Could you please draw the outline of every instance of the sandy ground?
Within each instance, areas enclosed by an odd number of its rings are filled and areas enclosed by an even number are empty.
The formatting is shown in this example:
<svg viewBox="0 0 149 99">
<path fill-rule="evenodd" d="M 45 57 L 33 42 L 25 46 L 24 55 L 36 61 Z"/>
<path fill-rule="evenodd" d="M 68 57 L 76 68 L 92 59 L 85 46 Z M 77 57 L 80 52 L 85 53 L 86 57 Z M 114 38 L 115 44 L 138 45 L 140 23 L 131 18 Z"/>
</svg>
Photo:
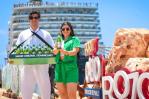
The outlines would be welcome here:
<svg viewBox="0 0 149 99">
<path fill-rule="evenodd" d="M 0 88 L 0 99 L 10 99 L 12 98 L 7 98 L 2 96 L 2 94 L 5 90 Z M 38 97 L 38 95 L 36 94 L 34 94 L 32 99 L 41 99 L 36 97 Z M 77 99 L 80 99 L 79 95 L 77 95 Z M 87 99 L 86 96 L 85 98 L 81 98 L 83 99 Z M 54 99 L 52 96 L 51 99 Z M 54 98 L 57 99 L 61 99 L 59 98 Z"/>
<path fill-rule="evenodd" d="M 9 98 L 3 97 L 2 94 L 5 90 L 4 89 L 0 89 L 0 99 L 11 99 Z"/>
</svg>

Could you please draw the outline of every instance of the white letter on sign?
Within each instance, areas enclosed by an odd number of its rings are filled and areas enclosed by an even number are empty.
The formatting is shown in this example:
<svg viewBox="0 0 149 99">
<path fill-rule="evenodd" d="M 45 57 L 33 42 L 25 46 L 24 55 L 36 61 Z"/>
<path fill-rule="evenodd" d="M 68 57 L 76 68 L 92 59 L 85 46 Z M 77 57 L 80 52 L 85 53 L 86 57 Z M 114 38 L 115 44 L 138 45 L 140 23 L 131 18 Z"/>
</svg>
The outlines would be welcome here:
<svg viewBox="0 0 149 99">
<path fill-rule="evenodd" d="M 132 90 L 131 99 L 136 99 L 137 91 L 136 91 L 138 76 L 139 78 L 139 73 L 137 72 L 133 72 L 135 73 L 132 73 L 128 75 L 129 79 L 133 79 L 133 82 L 131 86 L 131 82 L 130 85 L 131 87 L 132 85 Z"/>
<path fill-rule="evenodd" d="M 114 81 L 113 88 L 114 92 L 117 97 L 117 98 L 122 99 L 126 98 L 128 96 L 130 88 L 129 81 L 129 79 L 126 73 L 127 72 L 122 71 L 118 71 L 118 73 L 117 71 L 114 77 Z M 117 85 L 119 77 L 122 77 L 123 79 L 122 87 L 123 86 L 125 87 L 123 94 L 120 93 L 117 87 Z M 125 85 L 123 85 L 123 84 L 124 84 Z"/>
<path fill-rule="evenodd" d="M 98 56 L 97 56 L 95 57 L 94 58 L 94 67 L 93 65 L 94 69 L 93 68 L 94 71 L 94 75 L 95 81 L 100 81 L 101 71 L 100 61 Z"/>
<path fill-rule="evenodd" d="M 149 73 L 144 73 L 142 74 L 141 74 L 138 80 L 137 86 L 137 90 L 139 98 L 140 99 L 145 99 L 145 98 L 142 91 L 142 83 L 145 78 L 148 78 L 149 80 Z"/>
<path fill-rule="evenodd" d="M 110 97 L 108 98 L 110 99 L 114 99 L 112 93 L 113 89 L 112 91 L 113 79 L 111 76 L 105 76 L 103 77 L 102 78 L 102 87 L 103 95 L 103 99 L 106 99 L 106 96 Z M 105 82 L 109 82 L 109 90 L 107 87 L 107 83 Z"/>
<path fill-rule="evenodd" d="M 91 81 L 91 77 L 90 77 L 92 72 L 91 71 L 91 65 L 89 61 L 87 63 L 86 61 L 85 70 L 85 78 L 87 83 L 89 83 Z"/>
</svg>

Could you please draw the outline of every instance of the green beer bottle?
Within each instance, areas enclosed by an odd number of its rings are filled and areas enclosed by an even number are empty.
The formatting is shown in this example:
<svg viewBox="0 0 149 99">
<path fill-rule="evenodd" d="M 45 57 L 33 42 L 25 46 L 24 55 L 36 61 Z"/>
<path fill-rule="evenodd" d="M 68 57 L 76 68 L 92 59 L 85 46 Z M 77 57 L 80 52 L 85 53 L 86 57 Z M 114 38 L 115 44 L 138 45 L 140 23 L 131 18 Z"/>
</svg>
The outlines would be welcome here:
<svg viewBox="0 0 149 99">
<path fill-rule="evenodd" d="M 59 34 L 56 41 L 56 47 L 59 49 L 63 49 L 64 45 L 64 42 L 61 36 Z M 64 54 L 60 53 L 61 56 L 64 57 Z"/>
<path fill-rule="evenodd" d="M 23 50 L 23 46 L 19 46 L 21 47 L 18 49 L 20 52 L 20 54 L 24 54 Z"/>
<path fill-rule="evenodd" d="M 41 45 L 41 54 L 45 54 L 46 48 L 45 50 L 45 45 Z"/>
<path fill-rule="evenodd" d="M 22 50 L 23 54 L 27 54 L 27 47 L 25 45 Z"/>
<path fill-rule="evenodd" d="M 18 48 L 17 50 L 16 48 L 15 54 L 20 54 L 21 52 L 20 53 L 20 48 Z"/>
<path fill-rule="evenodd" d="M 41 46 L 42 47 L 39 43 L 39 46 L 36 46 L 36 49 L 38 54 L 42 54 Z"/>
<path fill-rule="evenodd" d="M 52 53 L 52 49 L 49 47 L 47 47 L 47 53 L 50 54 Z"/>
<path fill-rule="evenodd" d="M 44 45 L 42 50 L 43 54 L 48 54 L 47 47 L 48 46 Z"/>
<path fill-rule="evenodd" d="M 33 55 L 31 54 L 33 54 L 32 51 L 32 46 L 29 46 L 29 54 Z"/>
<path fill-rule="evenodd" d="M 59 34 L 56 40 L 56 47 L 59 49 L 61 49 L 62 41 L 63 41 L 61 36 Z"/>
<path fill-rule="evenodd" d="M 29 54 L 30 51 L 29 46 L 28 44 L 26 47 L 26 54 Z"/>
<path fill-rule="evenodd" d="M 36 54 L 36 49 L 35 45 L 33 45 L 32 50 L 32 54 Z"/>
</svg>

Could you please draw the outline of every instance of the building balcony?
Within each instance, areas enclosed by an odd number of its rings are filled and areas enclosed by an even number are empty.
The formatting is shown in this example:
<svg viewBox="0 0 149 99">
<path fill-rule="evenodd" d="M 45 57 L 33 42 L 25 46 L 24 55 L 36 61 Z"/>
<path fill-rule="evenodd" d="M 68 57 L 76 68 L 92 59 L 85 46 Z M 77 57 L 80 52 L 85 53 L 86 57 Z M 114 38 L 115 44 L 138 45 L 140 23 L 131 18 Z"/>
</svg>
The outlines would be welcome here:
<svg viewBox="0 0 149 99">
<path fill-rule="evenodd" d="M 93 15 L 91 14 L 98 15 L 100 14 L 95 10 L 91 9 L 87 9 L 83 8 L 82 9 L 78 8 L 74 9 L 75 8 L 68 8 L 70 9 L 66 8 L 42 8 L 37 10 L 40 11 L 40 14 L 89 14 Z M 13 15 L 27 15 L 33 10 L 31 9 L 24 9 L 20 10 L 21 9 L 17 10 L 13 10 Z"/>
<path fill-rule="evenodd" d="M 14 32 L 12 33 L 13 37 L 13 38 L 17 38 L 20 33 L 21 32 Z"/>
<path fill-rule="evenodd" d="M 97 21 L 91 21 L 93 22 L 89 21 L 67 21 L 71 23 L 74 29 L 81 29 L 85 28 L 94 29 L 100 29 L 99 24 Z M 66 21 L 44 21 L 46 22 L 42 21 L 40 23 L 40 27 L 44 29 L 49 29 L 47 28 L 52 29 L 59 29 L 62 23 Z M 25 22 L 21 23 L 22 22 L 18 23 L 13 23 L 11 26 L 11 28 L 15 29 L 16 28 L 28 28 L 29 26 L 29 22 Z"/>
<path fill-rule="evenodd" d="M 101 22 L 95 18 L 96 19 L 87 19 L 90 17 L 84 16 L 85 17 L 80 17 L 80 19 L 75 18 L 78 16 L 75 17 L 74 15 L 73 18 L 63 17 L 65 16 L 61 17 L 59 16 L 51 18 L 53 17 L 51 16 L 48 17 L 52 17 L 50 18 L 46 18 L 42 17 L 40 21 L 40 22 L 53 23 L 60 23 L 65 21 L 76 22 L 85 22 L 94 23 L 95 22 L 99 24 Z M 17 26 L 17 23 L 28 23 L 29 19 L 28 21 L 28 16 L 21 16 L 23 15 L 16 17 L 12 17 L 12 20 L 10 20 L 14 23 L 12 24 L 16 23 Z M 83 18 L 86 17 L 86 19 Z M 93 16 L 92 18 L 94 18 Z"/>
<path fill-rule="evenodd" d="M 43 17 L 50 17 L 48 16 L 53 17 L 58 17 L 56 16 L 66 17 L 70 16 L 71 17 L 95 17 L 95 18 L 99 17 L 99 14 L 94 14 L 96 13 L 91 14 L 87 14 L 77 13 L 44 13 L 40 15 Z M 14 18 L 28 18 L 28 14 L 25 14 L 21 13 L 19 14 L 15 14 L 11 17 Z"/>
<path fill-rule="evenodd" d="M 77 2 L 79 3 L 75 2 L 60 2 L 56 3 L 50 2 L 45 2 L 31 3 L 27 2 L 29 3 L 24 3 L 14 4 L 14 10 L 20 9 L 35 8 L 82 8 L 97 9 L 98 7 L 98 3 L 81 3 Z"/>
</svg>

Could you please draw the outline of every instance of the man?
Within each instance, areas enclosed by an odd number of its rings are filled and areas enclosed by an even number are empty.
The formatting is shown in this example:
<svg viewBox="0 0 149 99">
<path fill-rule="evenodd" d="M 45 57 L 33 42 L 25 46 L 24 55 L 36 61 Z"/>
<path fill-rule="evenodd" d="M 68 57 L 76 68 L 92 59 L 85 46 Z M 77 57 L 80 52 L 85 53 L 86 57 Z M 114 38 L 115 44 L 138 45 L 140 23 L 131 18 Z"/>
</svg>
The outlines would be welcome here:
<svg viewBox="0 0 149 99">
<path fill-rule="evenodd" d="M 38 86 L 41 94 L 41 98 L 44 99 L 50 99 L 51 88 L 50 81 L 48 73 L 48 69 L 49 65 L 47 64 L 43 64 L 45 65 L 24 65 L 22 69 L 21 70 L 21 94 L 23 99 L 32 99 L 32 96 L 34 89 L 35 84 L 37 83 Z M 26 46 L 40 46 L 44 44 L 36 35 L 33 35 L 33 32 L 37 34 L 47 42 L 52 47 L 54 47 L 54 42 L 51 36 L 47 31 L 40 29 L 39 30 L 39 25 L 40 13 L 35 11 L 34 11 L 30 13 L 28 19 L 29 17 L 30 28 L 21 32 L 18 38 L 16 45 L 18 45 L 25 41 L 25 44 L 24 42 L 23 47 Z"/>
</svg>

